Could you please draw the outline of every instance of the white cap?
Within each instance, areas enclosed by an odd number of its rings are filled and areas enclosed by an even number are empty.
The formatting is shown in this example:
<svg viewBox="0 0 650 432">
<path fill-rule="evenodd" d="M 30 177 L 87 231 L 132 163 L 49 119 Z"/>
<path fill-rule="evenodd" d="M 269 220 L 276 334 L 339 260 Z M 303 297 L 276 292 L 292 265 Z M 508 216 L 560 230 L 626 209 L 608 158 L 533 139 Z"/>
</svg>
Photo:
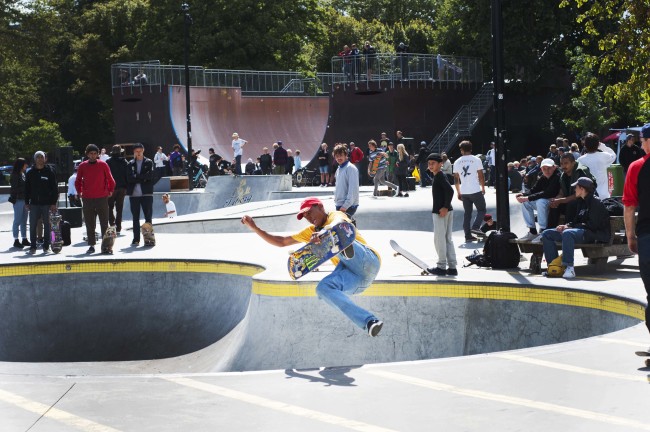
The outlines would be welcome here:
<svg viewBox="0 0 650 432">
<path fill-rule="evenodd" d="M 547 158 L 545 158 L 541 163 L 541 167 L 552 167 L 556 166 L 556 165 L 553 159 Z"/>
</svg>

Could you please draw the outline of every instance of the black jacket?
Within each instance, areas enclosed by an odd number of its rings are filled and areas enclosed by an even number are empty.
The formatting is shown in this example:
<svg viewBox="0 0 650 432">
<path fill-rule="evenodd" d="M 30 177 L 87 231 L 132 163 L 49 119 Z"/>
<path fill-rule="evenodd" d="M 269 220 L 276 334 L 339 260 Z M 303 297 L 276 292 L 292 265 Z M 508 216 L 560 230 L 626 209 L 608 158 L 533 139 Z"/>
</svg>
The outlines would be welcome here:
<svg viewBox="0 0 650 432">
<path fill-rule="evenodd" d="M 451 211 L 453 210 L 452 205 L 452 199 L 454 195 L 454 190 L 447 179 L 446 175 L 440 171 L 433 178 L 432 190 L 433 202 L 433 206 L 432 213 L 439 214 L 440 209 L 444 207 Z"/>
<path fill-rule="evenodd" d="M 32 205 L 56 205 L 58 200 L 58 187 L 55 170 L 52 166 L 47 164 L 40 170 L 34 166 L 26 173 L 25 192 L 25 204 Z"/>
<path fill-rule="evenodd" d="M 555 198 L 558 194 L 560 190 L 560 176 L 556 168 L 552 176 L 548 178 L 542 174 L 528 194 L 524 194 L 528 197 L 529 201 L 534 201 L 540 199 L 548 199 Z"/>
<path fill-rule="evenodd" d="M 152 195 L 154 187 L 154 164 L 152 160 L 145 157 L 143 161 L 140 173 L 137 173 L 137 169 L 136 160 L 134 159 L 128 162 L 127 169 L 127 195 L 131 196 L 136 184 L 140 184 L 141 186 L 142 195 Z"/>
<path fill-rule="evenodd" d="M 600 242 L 605 243 L 609 242 L 611 234 L 609 219 L 609 213 L 599 198 L 589 194 L 585 199 L 577 198 L 577 207 L 575 216 L 573 221 L 566 224 L 572 228 L 580 228 L 585 230 L 584 235 L 584 242 L 589 243 Z"/>
<path fill-rule="evenodd" d="M 119 188 L 123 189 L 127 188 L 128 184 L 127 177 L 127 171 L 128 163 L 124 157 L 118 156 L 114 156 L 109 158 L 106 162 L 109 166 L 112 175 L 116 183 L 115 189 Z"/>
<path fill-rule="evenodd" d="M 17 172 L 12 172 L 10 179 L 10 195 L 16 200 L 25 200 L 25 191 L 26 175 L 21 171 Z"/>
<path fill-rule="evenodd" d="M 635 144 L 630 147 L 626 145 L 621 147 L 619 155 L 619 161 L 625 172 L 631 163 L 640 158 L 645 154 L 641 148 Z"/>
</svg>

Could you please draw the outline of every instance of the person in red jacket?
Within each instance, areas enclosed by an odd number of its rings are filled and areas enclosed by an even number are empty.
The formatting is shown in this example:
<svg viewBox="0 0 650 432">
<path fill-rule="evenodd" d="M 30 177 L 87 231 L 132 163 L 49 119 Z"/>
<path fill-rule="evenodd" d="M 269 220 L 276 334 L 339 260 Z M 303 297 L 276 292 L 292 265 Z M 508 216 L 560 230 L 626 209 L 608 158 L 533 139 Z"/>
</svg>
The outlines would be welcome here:
<svg viewBox="0 0 650 432">
<path fill-rule="evenodd" d="M 349 147 L 350 145 L 349 156 L 349 160 L 357 169 L 359 173 L 359 185 L 363 184 L 362 169 L 362 162 L 365 156 L 363 152 L 360 148 L 356 146 L 354 142 L 350 142 Z"/>
<path fill-rule="evenodd" d="M 99 159 L 99 150 L 97 146 L 93 144 L 89 144 L 86 148 L 85 154 L 89 158 L 80 164 L 77 173 L 77 178 L 75 182 L 75 186 L 78 196 L 82 199 L 83 213 L 86 225 L 88 246 L 89 244 L 88 254 L 95 252 L 96 237 L 95 239 L 96 217 L 99 217 L 101 232 L 101 236 L 103 237 L 108 227 L 109 212 L 108 197 L 112 195 L 116 184 L 109 167 L 107 163 Z"/>
</svg>

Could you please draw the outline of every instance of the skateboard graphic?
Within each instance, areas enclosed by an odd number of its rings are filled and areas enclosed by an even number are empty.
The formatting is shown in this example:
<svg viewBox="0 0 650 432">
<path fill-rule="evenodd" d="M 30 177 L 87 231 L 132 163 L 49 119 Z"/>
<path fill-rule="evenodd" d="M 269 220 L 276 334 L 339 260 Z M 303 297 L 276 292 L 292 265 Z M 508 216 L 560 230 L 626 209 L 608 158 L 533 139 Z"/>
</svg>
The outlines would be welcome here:
<svg viewBox="0 0 650 432">
<path fill-rule="evenodd" d="M 650 351 L 637 351 L 634 353 L 638 356 L 642 357 L 646 357 L 645 363 L 646 367 L 650 367 Z"/>
<path fill-rule="evenodd" d="M 141 231 L 144 241 L 144 245 L 147 246 L 155 246 L 156 242 L 155 240 L 155 236 L 153 227 L 151 223 L 145 222 L 141 227 Z"/>
<path fill-rule="evenodd" d="M 356 235 L 356 231 L 353 225 L 347 222 L 340 222 L 324 232 L 320 237 L 320 243 L 311 242 L 291 253 L 288 262 L 288 269 L 290 277 L 295 280 L 318 268 L 323 263 L 340 253 L 354 242 Z"/>
<path fill-rule="evenodd" d="M 414 264 L 422 270 L 420 275 L 425 275 L 430 274 L 425 263 L 414 255 L 408 251 L 404 249 L 394 240 L 390 240 L 390 245 L 395 251 L 394 256 L 401 255 L 409 261 Z"/>
<path fill-rule="evenodd" d="M 106 231 L 102 239 L 101 248 L 101 253 L 112 254 L 113 252 L 113 247 L 117 234 L 115 226 L 109 226 Z"/>
<path fill-rule="evenodd" d="M 378 169 L 380 164 L 384 157 L 380 155 L 377 155 L 370 165 L 368 170 L 370 175 L 370 176 L 374 177 Z"/>
<path fill-rule="evenodd" d="M 61 224 L 62 216 L 56 211 L 51 211 L 49 214 L 49 220 L 51 229 L 50 238 L 50 245 L 51 249 L 54 253 L 58 253 L 62 250 L 63 244 L 63 239 L 61 233 Z"/>
</svg>

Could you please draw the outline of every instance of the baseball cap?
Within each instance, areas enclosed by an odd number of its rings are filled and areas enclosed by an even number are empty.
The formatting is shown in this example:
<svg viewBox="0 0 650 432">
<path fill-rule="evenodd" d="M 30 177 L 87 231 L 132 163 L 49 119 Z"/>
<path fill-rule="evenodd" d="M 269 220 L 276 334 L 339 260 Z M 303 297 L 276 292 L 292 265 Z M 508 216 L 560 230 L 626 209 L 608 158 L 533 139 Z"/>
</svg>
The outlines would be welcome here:
<svg viewBox="0 0 650 432">
<path fill-rule="evenodd" d="M 586 177 L 580 177 L 577 181 L 570 185 L 573 187 L 579 185 L 584 188 L 591 191 L 594 190 L 594 184 L 592 180 L 590 178 Z"/>
<path fill-rule="evenodd" d="M 427 160 L 432 160 L 437 162 L 441 162 L 443 161 L 441 155 L 438 153 L 431 153 L 427 158 Z"/>
<path fill-rule="evenodd" d="M 541 163 L 541 167 L 551 167 L 555 166 L 555 163 L 553 159 L 547 158 L 545 159 L 543 159 Z"/>
<path fill-rule="evenodd" d="M 642 127 L 641 132 L 641 137 L 644 138 L 650 138 L 650 123 L 647 123 Z"/>
<path fill-rule="evenodd" d="M 297 215 L 297 219 L 299 220 L 303 219 L 303 215 L 313 207 L 313 206 L 322 205 L 322 201 L 317 198 L 313 197 L 309 197 L 304 200 L 303 201 L 300 206 L 300 210 Z"/>
<path fill-rule="evenodd" d="M 491 214 L 485 214 L 484 217 L 484 221 L 486 222 L 492 219 L 493 218 Z"/>
<path fill-rule="evenodd" d="M 420 145 L 422 146 L 426 146 L 426 142 L 425 141 L 421 141 Z"/>
</svg>

